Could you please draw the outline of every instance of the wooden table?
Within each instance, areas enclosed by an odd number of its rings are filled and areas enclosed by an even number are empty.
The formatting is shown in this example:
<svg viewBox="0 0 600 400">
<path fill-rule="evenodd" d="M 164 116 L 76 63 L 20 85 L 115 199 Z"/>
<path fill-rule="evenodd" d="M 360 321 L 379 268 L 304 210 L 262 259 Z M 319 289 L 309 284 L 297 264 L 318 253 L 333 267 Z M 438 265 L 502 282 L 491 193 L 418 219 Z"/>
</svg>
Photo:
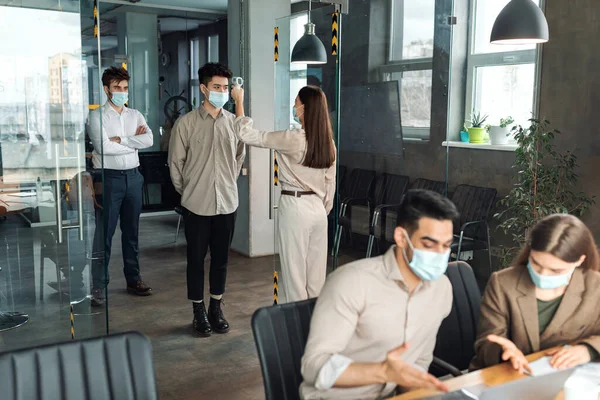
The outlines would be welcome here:
<svg viewBox="0 0 600 400">
<path fill-rule="evenodd" d="M 473 386 L 483 384 L 487 386 L 496 386 L 516 380 L 525 378 L 526 376 L 515 371 L 509 363 L 504 363 L 498 365 L 470 373 L 463 376 L 451 379 L 444 382 L 449 386 L 450 391 L 454 391 Z M 399 396 L 394 397 L 389 400 L 408 400 L 421 399 L 441 393 L 440 392 L 428 389 L 420 389 L 422 390 L 411 391 Z M 532 354 L 526 357 L 530 363 L 543 357 L 549 349 L 544 351 Z M 554 400 L 563 400 L 562 390 Z"/>
</svg>

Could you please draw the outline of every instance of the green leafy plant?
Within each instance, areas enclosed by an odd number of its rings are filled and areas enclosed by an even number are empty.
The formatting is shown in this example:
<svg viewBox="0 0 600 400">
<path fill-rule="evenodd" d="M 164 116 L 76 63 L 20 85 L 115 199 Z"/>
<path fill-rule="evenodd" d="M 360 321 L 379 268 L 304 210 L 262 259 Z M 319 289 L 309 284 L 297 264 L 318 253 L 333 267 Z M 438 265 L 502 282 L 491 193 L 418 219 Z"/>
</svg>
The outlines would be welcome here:
<svg viewBox="0 0 600 400">
<path fill-rule="evenodd" d="M 476 112 L 474 111 L 472 112 L 470 121 L 471 127 L 476 128 L 481 128 L 489 116 L 487 115 L 482 116 L 480 112 Z"/>
<path fill-rule="evenodd" d="M 513 123 L 514 123 L 514 120 L 512 116 L 508 116 L 508 117 L 500 119 L 500 127 L 503 128 L 504 128 Z"/>
<path fill-rule="evenodd" d="M 550 121 L 531 119 L 529 127 L 516 126 L 512 128 L 517 145 L 514 167 L 516 178 L 516 182 L 510 192 L 499 203 L 502 210 L 494 216 L 499 222 L 498 228 L 510 237 L 511 244 L 501 248 L 501 263 L 503 267 L 509 266 L 517 253 L 525 244 L 528 230 L 541 218 L 556 213 L 565 213 L 581 216 L 595 202 L 594 198 L 587 197 L 581 192 L 574 192 L 578 179 L 577 170 L 577 157 L 569 151 L 559 152 L 552 140 L 561 132 L 550 129 Z"/>
</svg>

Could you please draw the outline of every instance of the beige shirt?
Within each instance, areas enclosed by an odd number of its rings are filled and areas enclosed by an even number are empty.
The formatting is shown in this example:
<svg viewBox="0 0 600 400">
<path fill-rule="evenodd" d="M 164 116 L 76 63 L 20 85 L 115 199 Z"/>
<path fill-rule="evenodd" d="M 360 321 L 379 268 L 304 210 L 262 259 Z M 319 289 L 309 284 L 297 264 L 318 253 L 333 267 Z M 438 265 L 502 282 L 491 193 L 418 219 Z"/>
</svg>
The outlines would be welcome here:
<svg viewBox="0 0 600 400">
<path fill-rule="evenodd" d="M 356 362 L 374 363 L 384 361 L 388 352 L 406 343 L 410 346 L 403 356 L 405 361 L 427 370 L 432 360 L 438 329 L 443 319 L 450 313 L 452 305 L 452 287 L 446 275 L 434 281 L 420 283 L 410 295 L 398 267 L 395 255 L 396 247 L 392 246 L 383 256 L 356 261 L 340 268 L 329 276 L 318 300 L 312 317 L 309 335 L 301 367 L 304 380 L 300 387 L 300 394 L 303 399 L 374 399 L 389 395 L 396 387 L 395 383 L 349 388 L 316 388 L 325 386 L 322 381 L 336 381 L 327 376 L 332 369 L 337 369 L 339 377 L 345 368 L 339 368 L 339 360 L 347 359 Z M 337 366 L 330 365 L 336 359 Z"/>
<path fill-rule="evenodd" d="M 179 118 L 172 129 L 169 147 L 168 163 L 173 184 L 178 193 L 182 194 L 181 205 L 196 215 L 209 216 L 224 214 L 231 214 L 237 210 L 238 202 L 237 180 L 245 157 L 245 148 L 243 143 L 237 139 L 234 128 L 235 116 L 223 109 L 217 118 L 213 118 L 204 107 L 199 108 Z"/>
<path fill-rule="evenodd" d="M 321 199 L 328 214 L 332 210 L 335 191 L 336 167 L 334 162 L 331 167 L 320 169 L 307 167 L 302 165 L 306 153 L 307 143 L 305 132 L 301 129 L 272 132 L 263 132 L 253 128 L 253 121 L 247 117 L 241 117 L 236 120 L 236 132 L 238 139 L 251 146 L 274 149 L 277 153 L 278 168 L 278 176 L 282 190 L 301 191 L 314 191 Z"/>
</svg>

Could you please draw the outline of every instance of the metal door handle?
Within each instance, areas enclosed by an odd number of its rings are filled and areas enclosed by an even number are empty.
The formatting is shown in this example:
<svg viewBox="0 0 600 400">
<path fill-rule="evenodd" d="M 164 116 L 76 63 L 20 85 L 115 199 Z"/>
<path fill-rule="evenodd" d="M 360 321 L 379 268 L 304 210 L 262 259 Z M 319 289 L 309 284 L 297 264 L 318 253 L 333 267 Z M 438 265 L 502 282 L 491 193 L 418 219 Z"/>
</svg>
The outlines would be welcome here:
<svg viewBox="0 0 600 400">
<path fill-rule="evenodd" d="M 75 229 L 79 229 L 79 240 L 83 242 L 83 210 L 82 187 L 81 164 L 81 157 L 80 146 L 77 145 L 77 174 L 78 217 L 78 221 L 77 225 L 72 225 L 64 226 L 62 218 L 62 199 L 60 191 L 60 181 L 59 144 L 55 144 L 55 153 L 56 183 L 55 188 L 56 208 L 58 239 L 58 243 L 63 243 L 63 230 Z"/>
</svg>

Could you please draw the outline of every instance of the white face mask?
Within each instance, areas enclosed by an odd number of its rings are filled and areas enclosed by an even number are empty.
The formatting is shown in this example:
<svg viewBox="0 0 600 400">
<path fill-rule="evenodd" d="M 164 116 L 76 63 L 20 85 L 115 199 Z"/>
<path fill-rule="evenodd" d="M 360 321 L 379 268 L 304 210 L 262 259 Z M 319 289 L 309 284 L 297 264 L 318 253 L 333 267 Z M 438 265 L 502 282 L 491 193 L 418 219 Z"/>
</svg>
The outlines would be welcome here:
<svg viewBox="0 0 600 400">
<path fill-rule="evenodd" d="M 402 249 L 405 260 L 413 272 L 423 281 L 431 281 L 440 278 L 447 270 L 450 253 L 450 249 L 449 249 L 442 253 L 435 252 L 430 250 L 415 249 L 409 238 L 408 234 L 404 232 L 407 242 L 413 253 L 412 260 L 409 262 L 405 249 Z"/>
<path fill-rule="evenodd" d="M 229 101 L 229 92 L 223 92 L 209 91 L 208 101 L 212 104 L 215 108 L 220 109 Z"/>
</svg>

